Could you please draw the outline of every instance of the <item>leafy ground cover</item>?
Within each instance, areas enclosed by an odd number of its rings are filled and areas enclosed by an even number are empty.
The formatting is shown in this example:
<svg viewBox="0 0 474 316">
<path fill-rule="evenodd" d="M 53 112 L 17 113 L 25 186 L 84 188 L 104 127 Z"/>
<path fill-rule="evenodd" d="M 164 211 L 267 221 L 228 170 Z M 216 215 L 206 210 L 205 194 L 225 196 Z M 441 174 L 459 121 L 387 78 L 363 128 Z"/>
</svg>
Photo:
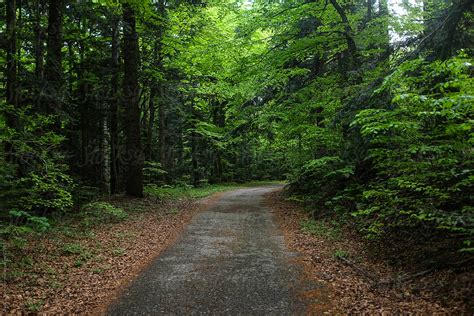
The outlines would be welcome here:
<svg viewBox="0 0 474 316">
<path fill-rule="evenodd" d="M 470 299 L 473 293 L 469 281 L 473 279 L 472 271 L 452 267 L 436 270 L 426 270 L 420 266 L 407 267 L 400 264 L 392 264 L 390 260 L 374 253 L 378 250 L 348 225 L 342 225 L 323 218 L 314 220 L 300 203 L 286 200 L 280 191 L 267 196 L 266 201 L 272 208 L 284 233 L 287 244 L 292 249 L 300 252 L 309 275 L 326 287 L 334 307 L 328 309 L 330 313 L 353 314 L 380 314 L 384 313 L 395 314 L 401 313 L 422 314 L 472 314 L 474 307 Z M 316 300 L 311 312 L 321 311 Z M 394 249 L 401 245 L 393 245 Z"/>
</svg>

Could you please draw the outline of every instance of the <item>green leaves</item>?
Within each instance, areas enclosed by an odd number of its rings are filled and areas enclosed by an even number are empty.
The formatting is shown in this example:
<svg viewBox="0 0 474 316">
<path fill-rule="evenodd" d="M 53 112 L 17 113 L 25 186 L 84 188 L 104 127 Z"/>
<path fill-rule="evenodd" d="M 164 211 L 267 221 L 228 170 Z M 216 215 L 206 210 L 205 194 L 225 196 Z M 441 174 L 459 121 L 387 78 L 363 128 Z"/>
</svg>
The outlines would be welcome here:
<svg viewBox="0 0 474 316">
<path fill-rule="evenodd" d="M 52 117 L 35 114 L 30 114 L 30 108 L 26 107 L 19 109 L 14 109 L 10 107 L 4 107 L 3 113 L 14 117 L 17 123 L 21 128 L 5 128 L 0 135 L 2 141 L 11 144 L 10 161 L 3 156 L 0 163 L 2 183 L 0 196 L 2 200 L 0 204 L 5 209 L 16 209 L 20 212 L 37 213 L 66 212 L 73 205 L 71 192 L 74 186 L 72 178 L 65 173 L 66 169 L 62 162 L 63 157 L 58 149 L 63 141 L 64 137 L 48 131 L 53 121 Z M 36 226 L 41 224 L 36 217 L 27 217 L 29 221 L 34 221 Z M 20 213 L 25 217 L 27 213 Z"/>
<path fill-rule="evenodd" d="M 472 234 L 472 209 L 466 209 L 469 198 L 466 194 L 473 183 L 467 179 L 472 175 L 472 170 L 464 168 L 473 164 L 472 154 L 469 154 L 471 145 L 465 141 L 472 138 L 472 106 L 468 100 L 472 100 L 471 90 L 465 88 L 472 86 L 472 79 L 466 76 L 467 67 L 461 72 L 462 66 L 467 62 L 461 57 L 456 57 L 444 63 L 434 62 L 429 64 L 419 60 L 411 61 L 404 64 L 392 75 L 385 80 L 383 89 L 396 92 L 389 109 L 370 109 L 359 111 L 351 125 L 357 128 L 370 145 L 369 153 L 380 176 L 369 184 L 372 189 L 364 191 L 360 210 L 353 215 L 377 218 L 377 225 L 422 225 L 458 233 Z M 430 86 L 425 83 L 432 81 L 437 83 Z M 421 72 L 422 76 L 412 76 Z"/>
<path fill-rule="evenodd" d="M 49 221 L 46 217 L 33 216 L 29 213 L 24 211 L 15 210 L 11 210 L 8 215 L 12 216 L 16 221 L 26 220 L 26 225 L 17 225 L 17 229 L 10 230 L 15 235 L 20 235 L 24 233 L 28 233 L 33 231 L 40 232 L 46 232 L 51 227 Z"/>
<path fill-rule="evenodd" d="M 83 222 L 89 225 L 92 223 L 103 223 L 118 222 L 123 220 L 127 218 L 128 214 L 121 208 L 116 207 L 106 202 L 92 202 L 83 206 L 81 215 L 84 217 Z"/>
</svg>

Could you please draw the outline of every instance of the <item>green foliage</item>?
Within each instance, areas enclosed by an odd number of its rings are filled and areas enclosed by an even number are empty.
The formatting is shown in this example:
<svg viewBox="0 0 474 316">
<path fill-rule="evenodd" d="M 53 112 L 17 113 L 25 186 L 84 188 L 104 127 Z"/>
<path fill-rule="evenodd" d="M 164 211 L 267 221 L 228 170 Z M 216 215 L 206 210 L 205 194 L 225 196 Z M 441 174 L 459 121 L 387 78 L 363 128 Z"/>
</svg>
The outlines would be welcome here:
<svg viewBox="0 0 474 316">
<path fill-rule="evenodd" d="M 38 233 L 45 233 L 49 231 L 51 227 L 49 220 L 45 217 L 36 216 L 24 211 L 12 210 L 8 213 L 12 221 L 9 223 L 4 223 L 0 222 L 0 246 L 6 257 L 12 249 L 20 250 L 26 248 L 27 244 L 27 238 L 33 234 Z M 2 264 L 7 264 L 8 258 L 6 263 L 2 257 Z"/>
<path fill-rule="evenodd" d="M 72 196 L 73 182 L 70 176 L 65 173 L 67 169 L 62 162 L 63 158 L 57 151 L 64 138 L 51 132 L 46 132 L 53 122 L 51 118 L 37 114 L 29 115 L 29 109 L 25 108 L 20 110 L 9 107 L 3 107 L 1 115 L 14 117 L 21 129 L 15 129 L 4 126 L 0 132 L 0 142 L 10 144 L 11 149 L 8 155 L 2 155 L 0 159 L 0 206 L 3 210 L 8 209 L 16 209 L 22 211 L 41 214 L 67 211 L 72 205 Z"/>
<path fill-rule="evenodd" d="M 162 181 L 162 177 L 167 173 L 166 171 L 162 169 L 161 163 L 152 161 L 146 161 L 145 164 L 143 171 L 144 173 L 144 182 L 148 184 L 149 183 L 154 183 Z"/>
<path fill-rule="evenodd" d="M 106 202 L 92 202 L 83 206 L 81 212 L 84 217 L 83 222 L 89 225 L 96 223 L 105 223 L 118 222 L 123 220 L 127 218 L 128 214 L 121 208 L 116 207 Z"/>
<path fill-rule="evenodd" d="M 473 98 L 472 47 L 467 47 L 454 57 L 454 52 L 472 42 L 472 11 L 467 0 L 440 3 L 427 0 L 421 6 L 410 1 L 396 4 L 406 12 L 390 14 L 387 1 L 243 1 L 220 0 L 204 1 L 124 1 L 95 0 L 91 2 L 70 2 L 62 17 L 59 67 L 49 67 L 51 54 L 46 54 L 36 29 L 47 30 L 46 3 L 39 1 L 35 6 L 17 6 L 17 45 L 18 66 L 13 77 L 7 68 L 4 88 L 12 86 L 19 101 L 1 99 L 0 104 L 0 202 L 1 235 L 15 236 L 20 247 L 25 234 L 49 230 L 49 218 L 69 212 L 86 203 L 79 215 L 85 225 L 120 221 L 128 217 L 125 211 L 105 202 L 91 202 L 99 195 L 121 193 L 129 177 L 128 162 L 147 157 L 143 170 L 146 194 L 161 199 L 197 198 L 239 186 L 218 183 L 240 183 L 257 180 L 290 180 L 290 199 L 308 203 L 315 218 L 327 216 L 355 225 L 369 237 L 381 240 L 389 231 L 431 232 L 455 241 L 463 252 L 472 252 L 474 217 L 469 194 L 472 190 Z M 139 51 L 137 75 L 139 112 L 134 119 L 124 114 L 124 109 L 130 109 L 123 99 L 129 91 L 120 91 L 121 84 L 125 82 L 120 44 L 128 27 L 121 18 L 125 2 L 135 11 Z M 316 221 L 304 224 L 308 231 L 325 231 Z M 130 143 L 141 142 L 145 152 L 126 150 Z M 0 62 L 10 65 L 6 52 L 1 51 Z M 61 82 L 49 82 L 49 77 L 62 77 Z M 141 187 L 141 177 L 136 177 L 137 187 Z"/>
<path fill-rule="evenodd" d="M 49 221 L 46 217 L 43 217 L 33 216 L 26 212 L 24 211 L 12 210 L 8 213 L 18 222 L 19 221 L 26 221 L 27 226 L 23 226 L 23 232 L 27 232 L 31 231 L 27 228 L 30 228 L 35 231 L 40 232 L 46 232 L 51 227 Z"/>
<path fill-rule="evenodd" d="M 113 255 L 119 257 L 119 256 L 123 256 L 126 252 L 126 250 L 122 248 L 116 248 L 112 250 Z"/>
<path fill-rule="evenodd" d="M 465 53 L 447 60 L 428 62 L 421 58 L 404 62 L 375 89 L 369 99 L 371 107 L 357 111 L 348 121 L 350 132 L 345 140 L 349 145 L 335 151 L 326 146 L 325 152 L 335 152 L 339 155 L 323 155 L 316 159 L 308 159 L 295 171 L 291 183 L 291 193 L 313 203 L 316 209 L 314 216 L 326 210 L 340 218 L 351 214 L 353 222 L 370 238 L 378 238 L 397 229 L 431 230 L 462 237 L 465 243 L 457 248 L 465 252 L 471 252 L 470 241 L 474 233 L 474 213 L 468 193 L 472 189 L 473 175 L 472 141 L 473 137 L 473 80 L 471 75 L 472 61 Z M 321 227 L 306 223 L 304 229 L 318 231 Z"/>
<path fill-rule="evenodd" d="M 67 244 L 63 246 L 63 250 L 64 254 L 69 255 L 79 255 L 86 252 L 84 247 L 81 245 L 77 243 L 72 243 L 74 244 Z"/>
<path fill-rule="evenodd" d="M 32 172 L 25 177 L 21 178 L 18 183 L 20 187 L 30 188 L 27 195 L 20 197 L 21 206 L 27 210 L 52 210 L 66 212 L 72 205 L 72 195 L 70 192 L 73 183 L 71 178 L 67 175 L 61 172 L 53 171 L 47 171 L 49 172 L 43 175 Z"/>
<path fill-rule="evenodd" d="M 348 253 L 344 250 L 340 249 L 336 249 L 333 254 L 335 258 L 346 258 L 348 257 Z"/>
<path fill-rule="evenodd" d="M 327 222 L 323 221 L 318 221 L 311 219 L 306 219 L 308 220 L 303 220 L 300 224 L 303 231 L 309 233 L 320 236 L 326 237 L 333 240 L 337 240 L 341 238 L 341 232 L 339 227 L 334 223 L 331 224 Z"/>
<path fill-rule="evenodd" d="M 368 109 L 359 112 L 353 122 L 369 145 L 367 156 L 372 162 L 377 175 L 366 187 L 361 198 L 359 208 L 353 215 L 367 219 L 367 231 L 372 235 L 381 234 L 386 226 L 410 226 L 423 225 L 468 236 L 474 234 L 474 213 L 467 194 L 473 186 L 473 158 L 471 153 L 473 133 L 472 115 L 474 95 L 472 95 L 474 81 L 470 75 L 470 62 L 464 54 L 444 62 L 437 61 L 430 63 L 420 60 L 416 60 L 404 63 L 392 75 L 387 78 L 377 94 L 389 92 L 393 95 L 391 104 L 385 109 Z M 426 82 L 434 83 L 427 87 Z"/>
<path fill-rule="evenodd" d="M 26 307 L 29 312 L 34 313 L 38 313 L 43 305 L 44 304 L 44 300 L 35 300 L 29 299 L 25 304 Z"/>
<path fill-rule="evenodd" d="M 316 202 L 320 205 L 324 205 L 328 200 L 333 198 L 345 189 L 349 179 L 354 173 L 354 166 L 338 157 L 325 156 L 321 158 L 307 161 L 297 172 L 294 178 L 291 182 L 291 188 L 301 194 L 305 194 L 306 198 Z"/>
<path fill-rule="evenodd" d="M 75 262 L 74 260 L 73 266 L 77 268 L 81 267 L 83 264 L 89 260 L 94 257 L 94 254 L 87 248 L 78 243 L 70 243 L 72 244 L 67 244 L 63 246 L 63 253 L 68 256 L 74 256 L 75 258 Z"/>
</svg>

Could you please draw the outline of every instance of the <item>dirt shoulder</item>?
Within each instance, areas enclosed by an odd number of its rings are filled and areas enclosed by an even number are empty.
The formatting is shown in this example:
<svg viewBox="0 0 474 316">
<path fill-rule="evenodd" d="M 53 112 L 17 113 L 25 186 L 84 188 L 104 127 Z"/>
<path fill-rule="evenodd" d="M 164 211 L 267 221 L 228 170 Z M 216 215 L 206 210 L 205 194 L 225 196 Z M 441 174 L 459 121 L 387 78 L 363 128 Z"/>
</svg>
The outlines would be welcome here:
<svg viewBox="0 0 474 316">
<path fill-rule="evenodd" d="M 309 216 L 301 207 L 292 202 L 285 201 L 280 191 L 266 195 L 266 203 L 272 208 L 279 223 L 284 232 L 286 241 L 290 249 L 301 253 L 309 275 L 319 282 L 327 286 L 329 296 L 333 301 L 333 305 L 337 307 L 329 313 L 356 314 L 360 313 L 369 314 L 397 314 L 401 313 L 418 314 L 465 314 L 465 306 L 460 302 L 451 302 L 450 307 L 442 306 L 440 301 L 433 297 L 433 289 L 429 290 L 414 291 L 413 281 L 422 287 L 421 279 L 412 280 L 410 287 L 387 282 L 400 276 L 400 271 L 396 271 L 383 262 L 372 259 L 365 246 L 363 241 L 357 236 L 343 229 L 335 235 L 334 231 L 326 230 L 320 227 L 308 227 L 320 233 L 305 232 L 304 225 Z M 317 304 L 314 304 L 314 313 L 308 312 L 312 314 L 317 314 Z"/>
<path fill-rule="evenodd" d="M 122 198 L 111 200 L 113 204 L 128 210 L 139 209 L 126 220 L 116 223 L 102 224 L 87 230 L 80 234 L 76 231 L 47 234 L 35 240 L 27 240 L 21 252 L 14 254 L 22 257 L 14 259 L 18 264 L 15 271 L 8 271 L 7 280 L 3 284 L 3 314 L 33 313 L 62 314 L 102 314 L 108 305 L 125 286 L 161 252 L 175 241 L 196 212 L 204 209 L 218 197 L 219 193 L 199 201 L 189 199 L 161 202 L 151 198 L 136 200 Z"/>
</svg>

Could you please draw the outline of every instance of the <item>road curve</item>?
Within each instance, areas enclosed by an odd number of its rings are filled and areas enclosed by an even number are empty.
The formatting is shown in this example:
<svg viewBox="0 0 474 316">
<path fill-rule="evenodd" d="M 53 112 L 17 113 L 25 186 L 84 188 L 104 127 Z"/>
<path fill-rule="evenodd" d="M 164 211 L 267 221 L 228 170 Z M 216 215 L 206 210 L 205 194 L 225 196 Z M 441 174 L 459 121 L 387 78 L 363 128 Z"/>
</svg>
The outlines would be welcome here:
<svg viewBox="0 0 474 316">
<path fill-rule="evenodd" d="M 240 189 L 226 193 L 206 210 L 195 216 L 179 240 L 154 260 L 151 264 L 124 292 L 108 309 L 107 315 L 301 315 L 306 313 L 308 304 L 299 294 L 303 291 L 318 289 L 318 285 L 306 280 L 303 276 L 301 265 L 294 263 L 297 255 L 286 248 L 282 234 L 275 222 L 271 211 L 263 205 L 263 195 L 280 187 L 275 185 Z"/>
</svg>

